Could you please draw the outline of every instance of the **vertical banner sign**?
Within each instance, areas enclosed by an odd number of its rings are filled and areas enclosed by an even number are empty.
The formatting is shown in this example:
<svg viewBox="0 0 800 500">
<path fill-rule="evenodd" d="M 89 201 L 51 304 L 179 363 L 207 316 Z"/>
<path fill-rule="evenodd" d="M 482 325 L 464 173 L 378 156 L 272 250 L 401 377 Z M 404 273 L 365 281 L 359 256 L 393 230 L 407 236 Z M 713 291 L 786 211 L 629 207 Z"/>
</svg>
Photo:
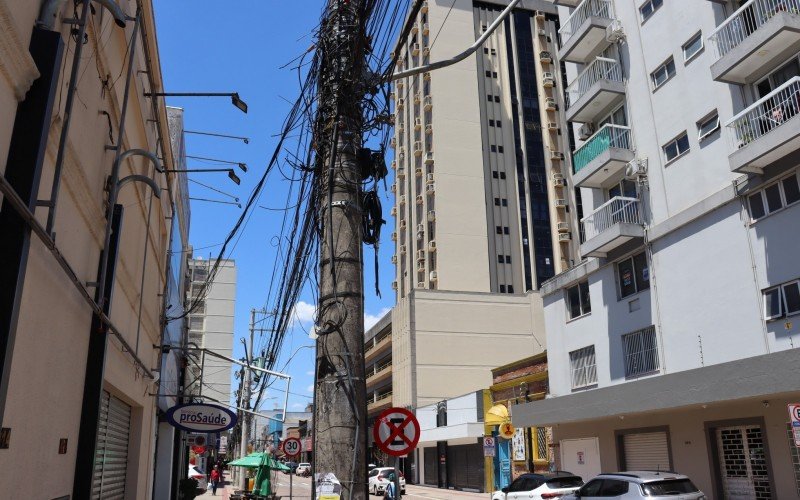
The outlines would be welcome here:
<svg viewBox="0 0 800 500">
<path fill-rule="evenodd" d="M 788 408 L 790 415 L 790 419 L 794 441 L 796 447 L 800 448 L 800 403 L 788 404 Z"/>
<path fill-rule="evenodd" d="M 488 436 L 483 438 L 483 445 L 484 457 L 494 457 L 496 453 L 495 450 L 495 437 Z"/>
</svg>

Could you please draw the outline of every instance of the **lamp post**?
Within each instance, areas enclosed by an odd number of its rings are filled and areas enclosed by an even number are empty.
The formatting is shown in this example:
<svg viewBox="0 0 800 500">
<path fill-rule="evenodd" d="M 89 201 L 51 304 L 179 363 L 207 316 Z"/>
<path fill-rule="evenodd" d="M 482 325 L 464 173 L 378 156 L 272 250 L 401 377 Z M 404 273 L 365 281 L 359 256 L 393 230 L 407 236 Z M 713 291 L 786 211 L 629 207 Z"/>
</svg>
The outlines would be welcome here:
<svg viewBox="0 0 800 500">
<path fill-rule="evenodd" d="M 246 103 L 240 98 L 239 94 L 235 92 L 231 93 L 203 93 L 187 92 L 175 93 L 159 92 L 157 93 L 145 93 L 144 96 L 149 97 L 230 97 L 232 104 L 244 113 L 247 113 L 248 107 Z"/>
<path fill-rule="evenodd" d="M 170 173 L 180 173 L 203 172 L 227 172 L 230 179 L 235 183 L 239 185 L 241 181 L 234 171 L 233 169 L 227 168 L 221 169 L 185 169 L 165 170 L 165 172 Z"/>
</svg>

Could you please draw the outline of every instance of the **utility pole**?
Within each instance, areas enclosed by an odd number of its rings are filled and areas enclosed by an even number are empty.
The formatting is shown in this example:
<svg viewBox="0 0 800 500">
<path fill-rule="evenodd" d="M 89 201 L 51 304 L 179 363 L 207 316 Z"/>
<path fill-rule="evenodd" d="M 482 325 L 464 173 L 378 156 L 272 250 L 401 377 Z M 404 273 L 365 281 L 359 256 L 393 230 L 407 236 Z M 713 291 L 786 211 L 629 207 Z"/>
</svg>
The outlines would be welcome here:
<svg viewBox="0 0 800 500">
<path fill-rule="evenodd" d="M 365 24 L 370 14 L 364 0 L 328 0 L 319 40 L 320 61 L 318 106 L 314 132 L 316 152 L 315 176 L 319 202 L 318 213 L 321 227 L 315 389 L 314 426 L 314 475 L 333 473 L 342 486 L 341 499 L 367 499 L 366 462 L 366 396 L 363 349 L 363 307 L 361 173 L 355 156 L 362 145 L 362 103 L 366 88 L 365 58 L 368 48 L 365 33 Z"/>
<path fill-rule="evenodd" d="M 245 343 L 245 350 L 246 364 L 243 368 L 242 386 L 242 407 L 249 410 L 251 399 L 251 388 L 250 371 L 249 367 L 252 363 L 252 351 L 254 342 L 255 322 L 256 308 L 251 308 L 251 318 L 249 331 L 250 335 L 249 347 Z M 242 416 L 241 435 L 240 444 L 241 442 L 240 457 L 243 458 L 248 455 L 249 433 L 249 424 L 252 416 L 244 412 Z M 247 474 L 242 471 L 242 490 L 248 491 L 248 481 Z"/>
</svg>

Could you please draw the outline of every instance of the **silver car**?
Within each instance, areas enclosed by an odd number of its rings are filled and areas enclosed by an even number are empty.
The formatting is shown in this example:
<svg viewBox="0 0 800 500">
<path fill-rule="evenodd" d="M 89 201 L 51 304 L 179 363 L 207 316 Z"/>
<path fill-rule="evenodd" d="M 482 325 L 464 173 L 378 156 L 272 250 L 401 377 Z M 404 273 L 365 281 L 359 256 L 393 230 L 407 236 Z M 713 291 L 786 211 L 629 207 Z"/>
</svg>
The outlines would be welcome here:
<svg viewBox="0 0 800 500">
<path fill-rule="evenodd" d="M 584 500 L 613 498 L 623 500 L 643 499 L 648 500 L 658 498 L 674 500 L 706 500 L 706 496 L 697 488 L 687 476 L 667 471 L 626 471 L 628 472 L 608 473 L 601 474 L 589 481 L 572 494 L 562 497 L 565 500 L 579 499 Z"/>
</svg>

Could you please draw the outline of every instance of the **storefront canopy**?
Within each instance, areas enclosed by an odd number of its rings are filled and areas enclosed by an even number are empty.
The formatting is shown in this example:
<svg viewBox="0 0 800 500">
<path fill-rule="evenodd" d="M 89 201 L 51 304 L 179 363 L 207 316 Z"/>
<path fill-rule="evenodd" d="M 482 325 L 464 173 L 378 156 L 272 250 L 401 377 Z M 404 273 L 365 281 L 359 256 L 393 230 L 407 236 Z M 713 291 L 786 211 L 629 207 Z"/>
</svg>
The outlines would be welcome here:
<svg viewBox="0 0 800 500">
<path fill-rule="evenodd" d="M 257 468 L 263 465 L 272 470 L 286 471 L 291 470 L 287 466 L 275 460 L 269 453 L 263 452 L 256 452 L 236 460 L 232 461 L 227 464 L 229 466 L 236 466 L 250 468 Z"/>
</svg>

